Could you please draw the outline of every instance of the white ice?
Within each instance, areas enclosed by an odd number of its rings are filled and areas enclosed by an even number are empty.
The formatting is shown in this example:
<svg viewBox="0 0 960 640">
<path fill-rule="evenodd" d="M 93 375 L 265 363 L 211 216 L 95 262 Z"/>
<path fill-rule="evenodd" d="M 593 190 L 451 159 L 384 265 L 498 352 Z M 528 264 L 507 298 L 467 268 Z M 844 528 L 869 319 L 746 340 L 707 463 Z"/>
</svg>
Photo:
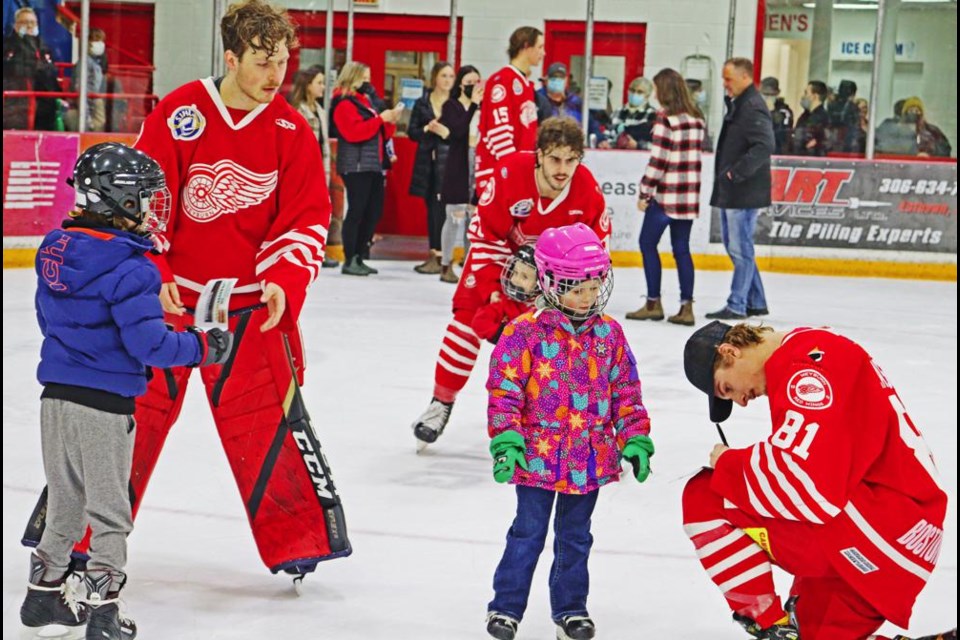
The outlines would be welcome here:
<svg viewBox="0 0 960 640">
<path fill-rule="evenodd" d="M 380 262 L 380 276 L 354 279 L 325 270 L 310 295 L 301 320 L 309 358 L 304 394 L 343 498 L 354 555 L 321 564 L 297 598 L 288 577 L 271 575 L 261 564 L 197 378 L 160 460 L 129 543 L 129 585 L 124 595 L 145 639 L 282 638 L 352 639 L 409 638 L 449 640 L 486 637 L 483 622 L 493 574 L 515 506 L 514 492 L 492 480 L 485 425 L 485 366 L 479 367 L 460 398 L 445 435 L 424 455 L 416 456 L 410 424 L 430 400 L 435 354 L 448 318 L 452 286 L 414 273 L 408 262 Z M 714 585 L 705 577 L 681 528 L 680 495 L 685 479 L 705 463 L 718 434 L 706 418 L 706 400 L 683 377 L 680 353 L 690 330 L 664 323 L 622 322 L 637 356 L 657 448 L 653 476 L 641 486 L 630 477 L 602 491 L 593 522 L 590 609 L 601 639 L 743 639 Z M 936 457 L 950 503 L 940 564 L 917 602 L 910 631 L 916 635 L 954 627 L 957 619 L 957 284 L 951 283 L 764 274 L 772 314 L 767 321 L 777 327 L 828 325 L 863 344 L 885 369 Z M 33 310 L 34 276 L 30 270 L 3 271 L 3 638 L 17 637 L 19 605 L 24 594 L 29 553 L 18 542 L 44 480 L 39 441 L 39 387 L 34 376 L 41 341 Z M 546 579 L 552 555 L 548 539 L 518 638 L 553 638 Z M 762 398 L 745 410 L 737 408 L 725 431 L 732 446 L 745 445 L 768 434 L 766 401 Z M 640 269 L 619 269 L 609 311 L 618 318 L 639 304 L 643 279 Z M 730 273 L 697 273 L 697 316 L 723 305 Z M 664 272 L 666 311 L 675 311 L 676 272 Z"/>
</svg>

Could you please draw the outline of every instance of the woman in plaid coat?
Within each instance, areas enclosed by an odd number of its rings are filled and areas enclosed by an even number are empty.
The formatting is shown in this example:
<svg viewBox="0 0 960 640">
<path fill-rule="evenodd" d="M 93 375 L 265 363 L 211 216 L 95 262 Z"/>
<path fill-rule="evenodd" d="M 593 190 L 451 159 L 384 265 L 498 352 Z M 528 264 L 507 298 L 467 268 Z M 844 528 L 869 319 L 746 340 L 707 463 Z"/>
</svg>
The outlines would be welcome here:
<svg viewBox="0 0 960 640">
<path fill-rule="evenodd" d="M 703 116 L 696 106 L 682 77 L 677 71 L 668 68 L 661 71 L 654 77 L 655 92 L 661 107 L 654 124 L 650 160 L 640 184 L 638 210 L 645 213 L 640 235 L 640 246 L 647 286 L 646 305 L 626 315 L 629 320 L 663 320 L 664 314 L 660 298 L 661 266 L 657 246 L 665 230 L 669 226 L 673 253 L 676 262 L 680 284 L 681 311 L 667 319 L 671 323 L 689 325 L 695 324 L 692 305 L 693 299 L 694 269 L 689 247 L 689 240 L 693 222 L 699 215 L 701 179 L 701 158 L 705 129 Z"/>
</svg>

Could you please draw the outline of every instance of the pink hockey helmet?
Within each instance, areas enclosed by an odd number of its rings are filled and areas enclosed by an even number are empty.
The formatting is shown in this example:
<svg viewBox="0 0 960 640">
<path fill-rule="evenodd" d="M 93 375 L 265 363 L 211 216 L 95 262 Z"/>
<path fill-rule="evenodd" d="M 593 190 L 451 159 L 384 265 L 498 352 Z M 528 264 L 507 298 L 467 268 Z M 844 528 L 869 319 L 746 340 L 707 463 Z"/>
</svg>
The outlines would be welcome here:
<svg viewBox="0 0 960 640">
<path fill-rule="evenodd" d="M 601 312 L 608 302 L 612 289 L 612 269 L 609 255 L 605 247 L 592 229 L 583 223 L 576 223 L 572 225 L 547 230 L 538 239 L 535 250 L 535 259 L 541 291 L 550 304 L 572 319 L 582 320 Z M 594 302 L 587 308 L 571 308 L 561 302 L 560 298 L 590 280 L 599 280 L 600 285 Z"/>
</svg>

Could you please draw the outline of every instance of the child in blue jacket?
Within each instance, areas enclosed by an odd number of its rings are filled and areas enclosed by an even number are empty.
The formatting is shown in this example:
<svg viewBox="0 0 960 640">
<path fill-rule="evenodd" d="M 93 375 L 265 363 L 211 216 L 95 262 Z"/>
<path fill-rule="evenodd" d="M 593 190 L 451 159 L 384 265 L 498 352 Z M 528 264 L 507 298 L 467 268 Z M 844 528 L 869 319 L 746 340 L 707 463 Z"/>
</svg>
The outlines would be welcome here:
<svg viewBox="0 0 960 640">
<path fill-rule="evenodd" d="M 133 527 L 129 487 L 135 427 L 134 399 L 146 391 L 147 367 L 200 366 L 223 363 L 229 355 L 233 334 L 217 330 L 176 333 L 166 327 L 159 298 L 161 276 L 146 254 L 154 247 L 151 235 L 165 226 L 170 200 L 162 168 L 146 154 L 116 143 L 101 143 L 82 153 L 75 166 L 73 177 L 77 208 L 62 227 L 46 235 L 35 258 L 38 286 L 35 300 L 38 320 L 43 336 L 38 378 L 42 385 L 41 434 L 48 498 L 45 529 L 31 561 L 27 596 L 21 608 L 21 622 L 28 627 L 87 625 L 86 638 L 131 640 L 136 634 L 136 624 L 119 614 L 118 595 L 125 582 L 126 539 Z M 72 548 L 90 524 L 92 535 L 85 577 L 86 597 L 79 597 L 67 581 Z"/>
</svg>

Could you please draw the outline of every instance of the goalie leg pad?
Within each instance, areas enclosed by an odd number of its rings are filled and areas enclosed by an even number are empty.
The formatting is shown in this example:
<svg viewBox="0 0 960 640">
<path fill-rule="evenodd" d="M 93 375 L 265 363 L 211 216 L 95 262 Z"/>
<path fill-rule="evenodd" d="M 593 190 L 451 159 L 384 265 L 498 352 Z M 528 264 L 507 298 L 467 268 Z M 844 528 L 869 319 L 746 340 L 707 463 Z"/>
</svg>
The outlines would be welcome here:
<svg viewBox="0 0 960 640">
<path fill-rule="evenodd" d="M 237 345 L 228 377 L 223 381 L 217 367 L 201 370 L 221 441 L 237 483 L 262 560 L 273 571 L 347 555 L 351 552 L 339 499 L 318 441 L 309 421 L 290 358 L 301 353 L 298 333 L 285 334 L 278 330 L 260 332 L 259 327 L 266 318 L 266 309 L 259 309 L 239 318 Z M 285 343 L 290 343 L 290 356 Z"/>
</svg>

